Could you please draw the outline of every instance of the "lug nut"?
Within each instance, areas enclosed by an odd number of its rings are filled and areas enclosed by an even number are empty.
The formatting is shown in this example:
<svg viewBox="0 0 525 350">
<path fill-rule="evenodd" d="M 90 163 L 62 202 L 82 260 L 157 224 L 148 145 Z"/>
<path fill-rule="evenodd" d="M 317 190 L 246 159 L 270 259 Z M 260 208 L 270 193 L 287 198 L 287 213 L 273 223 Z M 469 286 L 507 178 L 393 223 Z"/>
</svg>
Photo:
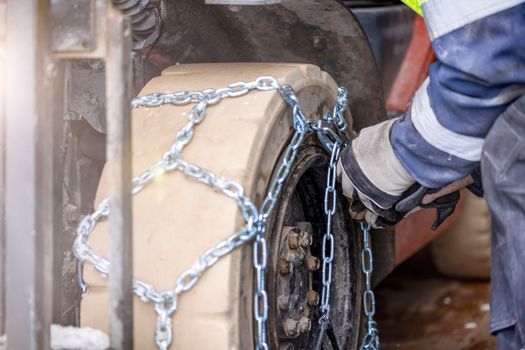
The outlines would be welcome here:
<svg viewBox="0 0 525 350">
<path fill-rule="evenodd" d="M 307 261 L 309 271 L 315 271 L 319 270 L 320 266 L 320 261 L 317 257 L 313 256 L 308 256 Z"/>
<path fill-rule="evenodd" d="M 292 265 L 291 262 L 286 259 L 281 257 L 278 262 L 278 269 L 280 274 L 282 275 L 286 275 L 290 273 L 292 269 Z"/>
<path fill-rule="evenodd" d="M 312 243 L 311 235 L 306 231 L 302 231 L 302 232 L 299 243 L 303 248 L 308 248 Z"/>
<path fill-rule="evenodd" d="M 318 293 L 317 292 L 313 290 L 309 290 L 307 294 L 307 302 L 308 306 L 313 307 L 317 305 L 318 305 L 319 301 L 320 298 Z"/>
<path fill-rule="evenodd" d="M 293 228 L 289 231 L 288 236 L 288 244 L 290 249 L 296 249 L 299 247 L 300 243 L 300 229 L 296 228 Z"/>
<path fill-rule="evenodd" d="M 311 320 L 307 317 L 301 317 L 301 318 L 299 321 L 299 329 L 301 333 L 305 333 L 310 331 L 311 327 Z"/>
<path fill-rule="evenodd" d="M 309 317 L 311 312 L 311 309 L 313 308 L 306 307 L 308 308 L 304 308 L 304 310 L 301 314 L 303 315 L 301 316 Z"/>
<path fill-rule="evenodd" d="M 299 334 L 300 326 L 298 321 L 291 319 L 287 319 L 284 324 L 284 329 L 287 336 L 293 337 L 298 335 Z"/>
<path fill-rule="evenodd" d="M 285 311 L 289 309 L 289 297 L 287 296 L 282 295 L 278 297 L 278 306 L 280 310 Z"/>
</svg>

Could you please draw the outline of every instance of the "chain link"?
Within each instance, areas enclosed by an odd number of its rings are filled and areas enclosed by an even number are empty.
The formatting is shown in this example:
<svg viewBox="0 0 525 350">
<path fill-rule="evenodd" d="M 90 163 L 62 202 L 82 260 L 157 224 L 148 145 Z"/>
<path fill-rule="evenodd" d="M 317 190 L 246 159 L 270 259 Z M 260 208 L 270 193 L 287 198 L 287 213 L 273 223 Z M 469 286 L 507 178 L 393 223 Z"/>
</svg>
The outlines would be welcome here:
<svg viewBox="0 0 525 350">
<path fill-rule="evenodd" d="M 274 208 L 283 186 L 289 174 L 296 157 L 298 149 L 304 139 L 307 121 L 301 110 L 300 103 L 294 91 L 289 85 L 285 85 L 279 90 L 283 98 L 291 107 L 293 116 L 295 133 L 283 154 L 282 160 L 270 185 L 266 196 L 261 207 L 257 225 L 257 233 L 253 251 L 254 268 L 256 273 L 256 288 L 253 299 L 255 320 L 257 324 L 257 339 L 256 350 L 268 350 L 266 326 L 268 315 L 268 297 L 265 288 L 265 274 L 267 266 L 267 247 L 265 235 L 266 221 Z"/>
<path fill-rule="evenodd" d="M 268 297 L 265 288 L 265 273 L 267 266 L 267 250 L 264 225 L 263 221 L 259 221 L 256 239 L 254 243 L 253 254 L 254 266 L 256 274 L 256 290 L 253 299 L 254 317 L 257 324 L 257 339 L 256 350 L 268 350 L 268 344 L 266 338 L 266 325 L 268 317 Z"/>
<path fill-rule="evenodd" d="M 326 218 L 326 226 L 322 244 L 322 288 L 320 306 L 320 311 L 321 315 L 319 319 L 320 329 L 316 344 L 316 348 L 322 348 L 322 344 L 330 323 L 330 297 L 332 278 L 332 271 L 334 256 L 335 241 L 332 231 L 332 218 L 336 211 L 337 199 L 336 185 L 337 173 L 337 162 L 339 158 L 341 148 L 347 145 L 347 141 L 345 133 L 346 123 L 344 116 L 344 111 L 347 107 L 346 100 L 346 89 L 340 87 L 338 93 L 338 100 L 331 114 L 329 113 L 324 116 L 322 121 L 318 121 L 310 124 L 310 129 L 317 132 L 318 137 L 321 143 L 329 153 L 330 157 L 326 180 L 326 185 L 324 197 L 324 210 Z"/>
<path fill-rule="evenodd" d="M 363 301 L 364 313 L 367 318 L 366 334 L 364 334 L 360 350 L 379 350 L 380 346 L 378 330 L 376 321 L 374 319 L 376 308 L 375 294 L 372 289 L 371 281 L 373 270 L 373 259 L 372 250 L 370 242 L 370 225 L 361 223 L 361 229 L 363 233 L 363 247 L 361 253 L 361 263 L 362 271 L 365 277 L 365 290 L 363 294 Z"/>
<path fill-rule="evenodd" d="M 336 166 L 340 151 L 340 142 L 335 142 L 332 149 L 330 161 L 328 169 L 327 178 L 324 201 L 324 210 L 326 217 L 326 229 L 323 237 L 322 248 L 322 290 L 320 308 L 322 314 L 321 319 L 324 322 L 328 321 L 330 310 L 330 290 L 332 278 L 332 267 L 334 256 L 334 248 L 335 246 L 334 237 L 332 233 L 332 217 L 335 213 L 336 209 Z"/>
</svg>

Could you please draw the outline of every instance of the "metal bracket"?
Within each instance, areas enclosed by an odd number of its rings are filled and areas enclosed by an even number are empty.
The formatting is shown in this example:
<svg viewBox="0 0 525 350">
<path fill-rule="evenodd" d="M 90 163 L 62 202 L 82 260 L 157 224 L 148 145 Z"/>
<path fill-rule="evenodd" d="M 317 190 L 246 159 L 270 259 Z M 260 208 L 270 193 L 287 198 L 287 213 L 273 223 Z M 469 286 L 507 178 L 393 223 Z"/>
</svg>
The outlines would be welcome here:
<svg viewBox="0 0 525 350">
<path fill-rule="evenodd" d="M 339 143 L 343 147 L 347 146 L 350 142 L 346 134 L 334 131 L 332 127 L 329 127 L 333 124 L 325 120 L 320 120 L 315 125 L 311 125 L 312 129 L 316 131 L 319 140 L 324 149 L 331 154 L 335 143 Z"/>
</svg>

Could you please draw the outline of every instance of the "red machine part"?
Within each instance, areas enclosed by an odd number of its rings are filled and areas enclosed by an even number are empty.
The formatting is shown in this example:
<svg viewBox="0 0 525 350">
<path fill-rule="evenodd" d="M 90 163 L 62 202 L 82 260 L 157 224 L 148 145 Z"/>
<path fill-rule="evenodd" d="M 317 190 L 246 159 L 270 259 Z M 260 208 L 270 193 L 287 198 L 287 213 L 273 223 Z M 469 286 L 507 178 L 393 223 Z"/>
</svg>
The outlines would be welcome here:
<svg viewBox="0 0 525 350">
<path fill-rule="evenodd" d="M 412 97 L 420 85 L 427 77 L 430 64 L 436 59 L 429 39 L 424 21 L 422 17 L 416 16 L 413 29 L 413 35 L 405 56 L 404 60 L 393 84 L 391 91 L 387 99 L 386 106 L 387 111 L 392 112 L 405 112 Z"/>
<path fill-rule="evenodd" d="M 436 60 L 423 18 L 416 15 L 413 30 L 413 35 L 403 62 L 394 82 L 386 103 L 387 111 L 401 113 L 406 111 L 411 100 L 416 91 L 428 75 L 429 65 Z M 430 230 L 435 216 L 434 210 L 430 209 L 422 210 L 401 221 L 395 228 L 395 265 L 397 266 L 424 246 L 442 233 L 455 222 L 461 210 L 462 206 L 461 200 L 454 214 L 449 218 L 435 231 Z"/>
</svg>

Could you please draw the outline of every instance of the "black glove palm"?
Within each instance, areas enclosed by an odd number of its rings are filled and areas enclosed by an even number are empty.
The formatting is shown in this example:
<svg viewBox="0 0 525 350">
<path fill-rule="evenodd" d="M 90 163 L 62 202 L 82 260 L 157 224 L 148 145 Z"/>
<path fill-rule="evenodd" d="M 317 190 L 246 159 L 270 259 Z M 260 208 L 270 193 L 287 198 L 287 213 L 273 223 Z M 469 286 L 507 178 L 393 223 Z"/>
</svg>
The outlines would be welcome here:
<svg viewBox="0 0 525 350">
<path fill-rule="evenodd" d="M 401 198 L 393 207 L 386 209 L 381 208 L 371 202 L 373 211 L 377 213 L 378 217 L 374 226 L 380 228 L 394 225 L 400 221 L 409 214 L 423 208 L 436 208 L 436 216 L 432 227 L 433 231 L 453 213 L 460 198 L 460 192 L 456 191 L 443 196 L 436 199 L 432 202 L 428 204 L 422 204 L 423 197 L 428 194 L 438 192 L 440 189 L 429 189 L 418 184 L 414 184 L 404 193 Z M 352 200 L 350 209 L 354 217 L 361 217 L 360 213 L 368 210 L 358 197 Z"/>
</svg>

